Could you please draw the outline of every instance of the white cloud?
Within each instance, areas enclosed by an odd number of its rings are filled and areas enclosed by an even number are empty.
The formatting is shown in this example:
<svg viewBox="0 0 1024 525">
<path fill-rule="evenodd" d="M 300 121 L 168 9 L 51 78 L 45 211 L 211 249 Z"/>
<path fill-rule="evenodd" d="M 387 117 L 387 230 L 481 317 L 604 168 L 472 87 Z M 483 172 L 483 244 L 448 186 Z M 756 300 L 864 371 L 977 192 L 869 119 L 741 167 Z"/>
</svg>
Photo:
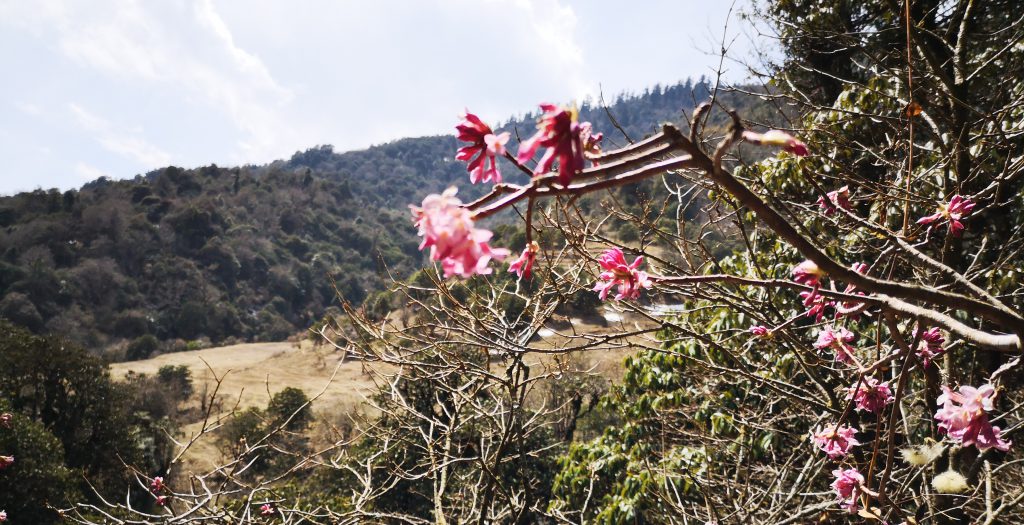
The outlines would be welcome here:
<svg viewBox="0 0 1024 525">
<path fill-rule="evenodd" d="M 584 59 L 583 47 L 577 40 L 576 28 L 578 20 L 573 8 L 556 0 L 516 0 L 513 5 L 526 12 L 533 34 L 531 39 L 535 46 L 535 52 L 538 56 L 550 61 L 551 65 L 570 75 L 576 90 L 586 90 L 586 82 L 581 76 Z"/>
<path fill-rule="evenodd" d="M 42 114 L 41 108 L 35 104 L 28 102 L 15 102 L 15 107 L 27 115 L 32 116 L 38 116 Z"/>
<path fill-rule="evenodd" d="M 78 162 L 75 166 L 76 172 L 81 179 L 85 181 L 93 181 L 106 174 L 100 169 L 83 162 Z"/>
<path fill-rule="evenodd" d="M 58 8 L 46 10 L 50 19 L 36 22 L 49 24 L 55 33 L 57 46 L 63 55 L 81 67 L 93 70 L 116 81 L 134 84 L 137 89 L 179 89 L 176 95 L 206 106 L 206 111 L 223 113 L 258 148 L 270 147 L 288 127 L 282 113 L 276 115 L 274 108 L 283 107 L 292 96 L 291 92 L 277 83 L 260 59 L 237 46 L 230 31 L 210 0 L 191 0 L 187 2 L 167 2 L 159 4 L 126 0 L 104 0 L 87 3 L 66 2 Z"/>
<path fill-rule="evenodd" d="M 566 102 L 595 93 L 601 81 L 609 98 L 621 89 L 640 90 L 656 82 L 670 82 L 702 73 L 711 60 L 689 49 L 684 35 L 706 29 L 709 13 L 724 13 L 728 5 L 702 0 L 640 0 L 626 8 L 611 0 L 265 0 L 38 0 L 30 2 L 0 0 L 0 49 L 17 51 L 1 54 L 0 116 L 0 156 L 12 161 L 0 171 L 0 192 L 22 187 L 26 168 L 45 185 L 78 185 L 78 176 L 98 171 L 121 178 L 171 162 L 183 165 L 263 163 L 318 144 L 334 144 L 340 152 L 407 136 L 449 133 L 466 106 L 492 122 L 535 109 L 538 102 Z M 45 147 L 54 152 L 44 164 L 36 153 Z"/>
<path fill-rule="evenodd" d="M 95 140 L 107 150 L 111 152 L 133 160 L 144 167 L 150 169 L 167 165 L 171 160 L 171 155 L 138 136 L 138 130 L 129 131 L 115 129 L 111 123 L 76 104 L 72 103 L 69 108 L 76 118 L 79 125 L 85 130 L 91 133 Z"/>
</svg>

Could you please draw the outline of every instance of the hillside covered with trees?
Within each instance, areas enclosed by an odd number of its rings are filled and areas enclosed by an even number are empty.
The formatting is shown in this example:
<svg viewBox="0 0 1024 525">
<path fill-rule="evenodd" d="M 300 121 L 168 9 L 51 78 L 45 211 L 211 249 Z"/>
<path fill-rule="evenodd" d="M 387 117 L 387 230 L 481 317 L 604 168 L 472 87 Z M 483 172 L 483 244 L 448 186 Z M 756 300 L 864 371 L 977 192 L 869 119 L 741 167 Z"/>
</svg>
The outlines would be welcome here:
<svg viewBox="0 0 1024 525">
<path fill-rule="evenodd" d="M 0 315 L 36 333 L 60 335 L 93 350 L 105 350 L 113 360 L 138 359 L 160 352 L 240 341 L 281 340 L 308 327 L 327 313 L 339 295 L 357 305 L 395 279 L 404 279 L 423 262 L 405 205 L 466 179 L 465 165 L 452 157 L 458 145 L 454 135 L 405 139 L 359 151 L 336 154 L 331 146 L 318 146 L 264 166 L 179 168 L 172 166 L 127 180 L 101 178 L 75 191 L 41 190 L 0 198 Z M 608 143 L 619 145 L 648 136 L 660 121 L 683 122 L 695 103 L 708 97 L 710 85 L 702 79 L 618 96 L 608 108 L 588 100 L 580 103 L 580 118 L 606 134 Z M 515 136 L 528 134 L 537 115 L 530 113 L 502 125 Z M 724 101 L 756 116 L 756 98 L 725 94 Z M 483 189 L 463 184 L 462 198 L 479 197 Z M 522 182 L 526 177 L 505 165 L 506 179 Z"/>
</svg>

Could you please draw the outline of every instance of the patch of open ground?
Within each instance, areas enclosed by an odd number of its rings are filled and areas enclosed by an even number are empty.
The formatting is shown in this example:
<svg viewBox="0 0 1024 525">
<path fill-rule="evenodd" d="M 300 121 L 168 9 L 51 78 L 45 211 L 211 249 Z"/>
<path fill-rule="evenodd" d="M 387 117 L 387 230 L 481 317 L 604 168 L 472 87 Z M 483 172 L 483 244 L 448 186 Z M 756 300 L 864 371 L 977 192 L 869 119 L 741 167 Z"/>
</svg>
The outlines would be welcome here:
<svg viewBox="0 0 1024 525">
<path fill-rule="evenodd" d="M 309 343 L 298 344 L 286 342 L 245 344 L 166 354 L 147 360 L 111 364 L 112 377 L 119 380 L 129 373 L 154 375 L 163 365 L 186 366 L 191 371 L 196 395 L 212 393 L 216 376 L 222 378 L 218 399 L 222 407 L 229 410 L 237 404 L 239 409 L 254 406 L 265 407 L 271 396 L 287 387 L 299 388 L 311 397 L 323 391 L 323 395 L 315 402 L 316 408 L 339 405 L 349 406 L 373 390 L 372 378 L 367 363 L 354 360 L 341 361 L 342 354 L 326 347 L 315 348 Z"/>
<path fill-rule="evenodd" d="M 300 388 L 310 398 L 319 395 L 312 404 L 315 413 L 330 417 L 357 412 L 364 407 L 366 397 L 375 390 L 372 370 L 386 371 L 387 365 L 342 359 L 342 353 L 325 346 L 317 348 L 307 342 L 300 345 L 288 342 L 245 344 L 166 354 L 151 359 L 111 364 L 111 375 L 116 379 L 122 379 L 129 373 L 153 375 L 164 365 L 185 366 L 191 371 L 195 393 L 187 406 L 201 410 L 201 399 L 212 396 L 218 377 L 221 382 L 211 413 L 210 422 L 235 410 L 251 407 L 265 408 L 272 395 L 288 387 Z M 221 458 L 221 452 L 214 436 L 208 435 L 194 443 L 183 459 L 183 471 L 205 472 L 214 467 Z M 203 421 L 183 426 L 179 441 L 188 440 L 203 429 Z"/>
<path fill-rule="evenodd" d="M 195 393 L 186 406 L 199 415 L 205 407 L 200 400 L 210 398 L 219 378 L 221 382 L 211 413 L 211 422 L 234 411 L 252 407 L 265 408 L 272 395 L 288 387 L 299 388 L 311 398 L 317 396 L 312 405 L 314 411 L 322 420 L 335 421 L 352 414 L 372 412 L 365 400 L 376 391 L 375 373 L 389 374 L 395 371 L 394 366 L 351 359 L 342 360 L 342 353 L 329 346 L 315 346 L 306 341 L 301 344 L 286 342 L 243 344 L 166 354 L 145 360 L 117 363 L 110 365 L 112 377 L 119 381 L 129 373 L 153 375 L 164 365 L 185 366 L 191 371 Z M 580 344 L 579 336 L 598 338 L 608 334 L 634 331 L 651 326 L 650 321 L 606 310 L 603 315 L 585 319 L 563 318 L 542 328 L 531 343 L 532 347 L 549 351 L 564 351 Z M 616 382 L 622 377 L 623 359 L 637 350 L 629 343 L 574 353 L 574 365 Z M 220 446 L 211 434 L 193 444 L 184 457 L 179 471 L 200 473 L 214 469 L 222 457 Z M 529 364 L 543 367 L 555 364 L 555 354 L 535 353 L 526 360 Z M 198 421 L 184 426 L 178 439 L 186 441 L 201 431 L 204 422 Z M 647 339 L 650 334 L 628 339 Z"/>
</svg>

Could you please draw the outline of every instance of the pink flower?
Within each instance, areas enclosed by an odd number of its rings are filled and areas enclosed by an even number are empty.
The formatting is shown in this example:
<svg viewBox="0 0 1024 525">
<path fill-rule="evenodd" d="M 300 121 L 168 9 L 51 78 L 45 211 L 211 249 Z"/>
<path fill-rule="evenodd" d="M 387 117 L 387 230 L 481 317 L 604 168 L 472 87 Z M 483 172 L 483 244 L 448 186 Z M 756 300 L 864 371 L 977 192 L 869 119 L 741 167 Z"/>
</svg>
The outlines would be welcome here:
<svg viewBox="0 0 1024 525">
<path fill-rule="evenodd" d="M 819 322 L 823 319 L 825 312 L 825 308 L 834 304 L 830 301 L 827 301 L 823 296 L 819 294 L 817 288 L 811 291 L 804 291 L 799 294 L 802 301 L 803 305 L 809 308 L 805 315 L 807 317 L 814 318 Z"/>
<path fill-rule="evenodd" d="M 768 327 L 761 325 L 756 325 L 749 328 L 749 332 L 756 337 L 769 338 L 773 336 L 772 331 Z"/>
<path fill-rule="evenodd" d="M 855 317 L 861 310 L 863 303 L 850 301 L 837 301 L 832 303 L 836 310 L 836 318 L 846 316 Z M 859 274 L 866 274 L 868 268 L 867 264 L 861 263 L 856 263 L 851 266 L 852 270 Z M 846 294 L 863 296 L 863 292 L 858 292 L 855 285 L 848 284 L 843 292 Z"/>
<path fill-rule="evenodd" d="M 422 207 L 410 206 L 414 219 L 414 223 L 419 229 L 419 234 L 423 239 L 419 250 L 429 247 L 431 260 L 441 262 L 445 277 L 456 275 L 467 277 L 477 274 L 484 275 L 491 273 L 489 263 L 491 259 L 502 260 L 509 254 L 508 250 L 489 247 L 488 243 L 493 234 L 488 230 L 475 227 L 470 211 L 461 206 L 461 201 L 455 197 L 457 189 L 449 188 L 441 195 L 433 194 L 424 199 Z"/>
<path fill-rule="evenodd" d="M 888 382 L 880 382 L 873 377 L 865 377 L 858 390 L 857 385 L 847 389 L 847 400 L 855 400 L 858 409 L 874 413 L 879 413 L 883 407 L 895 401 Z"/>
<path fill-rule="evenodd" d="M 744 131 L 742 137 L 744 140 L 753 144 L 767 146 L 776 146 L 780 147 L 784 150 L 797 156 L 804 156 L 808 155 L 808 150 L 806 144 L 789 134 L 779 130 L 770 130 L 762 134 L 750 131 Z"/>
<path fill-rule="evenodd" d="M 809 260 L 805 260 L 793 268 L 792 273 L 794 281 L 801 284 L 816 287 L 820 285 L 820 279 L 826 275 L 824 271 L 819 268 L 817 264 Z"/>
<path fill-rule="evenodd" d="M 165 488 L 164 479 L 159 476 L 153 478 L 150 484 L 151 491 L 154 493 L 157 493 L 161 491 Z"/>
<path fill-rule="evenodd" d="M 943 353 L 945 340 L 938 327 L 934 327 L 920 333 L 921 342 L 916 353 L 917 356 L 922 360 L 924 367 L 928 367 L 931 361 Z"/>
<path fill-rule="evenodd" d="M 857 469 L 835 469 L 832 474 L 837 478 L 831 485 L 839 499 L 841 507 L 852 513 L 857 511 L 858 504 L 857 499 L 860 485 L 864 483 L 865 479 Z"/>
<path fill-rule="evenodd" d="M 161 495 L 156 497 L 156 505 L 160 506 L 164 506 L 167 504 L 168 498 L 169 497 L 165 496 Z"/>
<path fill-rule="evenodd" d="M 852 358 L 854 349 L 850 344 L 857 336 L 845 328 L 839 328 L 837 332 L 833 327 L 825 327 L 818 332 L 817 341 L 813 344 L 817 350 L 832 349 L 835 354 L 835 360 L 839 362 L 848 363 L 852 362 Z"/>
<path fill-rule="evenodd" d="M 269 503 L 264 503 L 260 508 L 260 515 L 265 516 L 269 516 L 274 514 L 275 510 L 273 506 Z"/>
<path fill-rule="evenodd" d="M 458 140 L 472 143 L 461 148 L 456 153 L 456 160 L 468 161 L 467 170 L 470 174 L 470 179 L 473 184 L 481 182 L 489 182 L 500 183 L 502 179 L 497 164 L 496 157 L 505 155 L 505 145 L 509 139 L 509 133 L 505 132 L 495 135 L 490 127 L 481 121 L 478 117 L 467 110 L 463 117 L 463 121 L 456 127 Z"/>
<path fill-rule="evenodd" d="M 940 430 L 948 434 L 950 438 L 964 446 L 975 445 L 981 452 L 993 448 L 1002 451 L 1008 451 L 1012 443 L 1000 438 L 1001 429 L 991 425 L 986 412 L 993 409 L 994 387 L 989 384 L 978 388 L 962 385 L 956 393 L 943 384 L 943 393 L 938 397 L 937 403 L 943 405 L 935 414 Z"/>
<path fill-rule="evenodd" d="M 532 159 L 539 147 L 548 148 L 536 167 L 534 174 L 539 175 L 551 172 L 555 161 L 558 161 L 559 183 L 565 186 L 569 184 L 573 175 L 584 167 L 583 163 L 584 159 L 583 126 L 577 122 L 576 111 L 564 109 L 552 104 L 541 104 L 540 108 L 545 112 L 538 121 L 536 134 L 520 144 L 517 158 L 520 163 L 524 163 Z M 592 148 L 601 137 L 595 134 L 591 139 Z"/>
<path fill-rule="evenodd" d="M 11 466 L 14 462 L 14 456 L 6 455 L 0 455 L 0 470 L 3 470 Z"/>
<path fill-rule="evenodd" d="M 530 242 L 524 249 L 519 257 L 509 265 L 509 272 L 517 274 L 520 278 L 530 279 L 533 265 L 540 248 L 536 242 Z"/>
<path fill-rule="evenodd" d="M 963 231 L 964 227 L 960 220 L 971 212 L 976 204 L 968 198 L 963 197 L 958 194 L 952 196 L 948 204 L 940 204 L 935 214 L 923 217 L 916 223 L 930 226 L 937 221 L 944 219 L 948 221 L 948 225 L 949 233 L 954 236 L 960 235 Z"/>
<path fill-rule="evenodd" d="M 848 426 L 829 426 L 824 428 L 820 428 L 813 433 L 812 437 L 815 444 L 820 450 L 824 451 L 830 459 L 838 459 L 846 456 L 851 448 L 862 444 L 855 439 L 856 430 Z"/>
<path fill-rule="evenodd" d="M 618 300 L 639 298 L 641 289 L 650 287 L 652 283 L 646 273 L 638 269 L 643 262 L 643 257 L 637 257 L 632 264 L 627 264 L 621 249 L 617 248 L 612 248 L 607 250 L 598 257 L 598 262 L 605 271 L 601 273 L 599 277 L 600 281 L 595 285 L 594 290 L 598 292 L 601 300 L 606 300 L 608 293 L 615 285 L 619 286 L 618 292 L 614 299 Z"/>
<path fill-rule="evenodd" d="M 835 213 L 837 208 L 848 210 L 852 209 L 849 199 L 850 194 L 848 186 L 844 186 L 838 190 L 827 193 L 828 201 L 823 197 L 819 197 L 817 203 L 825 216 L 831 216 Z"/>
<path fill-rule="evenodd" d="M 594 134 L 592 131 L 592 126 L 590 122 L 584 122 L 580 124 L 580 133 L 581 141 L 584 153 L 593 156 L 601 155 L 601 147 L 600 143 L 603 138 L 603 133 L 598 133 Z M 591 162 L 596 165 L 596 162 Z"/>
<path fill-rule="evenodd" d="M 6 511 L 0 511 L 0 522 L 4 522 L 7 521 L 7 515 Z"/>
<path fill-rule="evenodd" d="M 850 268 L 857 273 L 862 275 L 866 273 L 868 269 L 868 265 L 865 263 L 854 263 Z M 848 288 L 848 290 L 852 290 L 853 288 L 851 284 Z"/>
</svg>

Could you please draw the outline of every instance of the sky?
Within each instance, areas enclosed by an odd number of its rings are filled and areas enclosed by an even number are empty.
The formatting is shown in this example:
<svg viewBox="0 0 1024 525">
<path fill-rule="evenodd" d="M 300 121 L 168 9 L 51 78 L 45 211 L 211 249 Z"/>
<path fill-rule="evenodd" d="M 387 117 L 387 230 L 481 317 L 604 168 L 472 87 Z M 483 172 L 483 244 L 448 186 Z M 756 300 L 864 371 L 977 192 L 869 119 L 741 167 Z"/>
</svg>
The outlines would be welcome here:
<svg viewBox="0 0 1024 525">
<path fill-rule="evenodd" d="M 730 0 L 523 0 L 36 0 L 0 0 L 0 195 L 40 188 L 74 188 L 102 176 L 126 178 L 168 165 L 182 166 L 263 164 L 321 144 L 333 144 L 336 152 L 359 149 L 404 137 L 450 133 L 465 108 L 494 123 L 534 109 L 539 102 L 571 102 L 603 91 L 606 97 L 703 75 L 714 76 Z M 734 12 L 728 33 L 732 56 L 746 54 L 749 43 Z M 744 74 L 738 66 L 727 65 L 726 77 L 737 80 Z M 747 0 L 737 0 L 736 9 L 746 8 Z"/>
</svg>

